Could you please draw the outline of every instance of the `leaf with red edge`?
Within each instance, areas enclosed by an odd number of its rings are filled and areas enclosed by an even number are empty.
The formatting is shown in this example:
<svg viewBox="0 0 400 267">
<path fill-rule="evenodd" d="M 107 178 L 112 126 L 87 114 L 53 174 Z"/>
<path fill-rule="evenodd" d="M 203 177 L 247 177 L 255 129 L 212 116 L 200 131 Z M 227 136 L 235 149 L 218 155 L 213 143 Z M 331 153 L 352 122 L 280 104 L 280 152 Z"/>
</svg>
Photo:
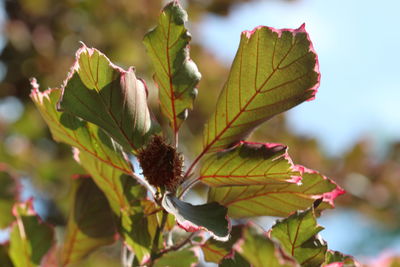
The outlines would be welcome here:
<svg viewBox="0 0 400 267">
<path fill-rule="evenodd" d="M 82 121 L 73 115 L 66 112 L 58 112 L 56 109 L 56 104 L 61 94 L 61 89 L 54 89 L 48 90 L 43 93 L 39 91 L 36 81 L 32 80 L 33 89 L 31 95 L 31 97 L 49 126 L 54 139 L 66 143 L 75 147 L 74 152 L 74 157 L 86 170 L 92 177 L 98 187 L 103 191 L 109 202 L 112 210 L 119 219 L 119 231 L 130 248 L 134 251 L 140 262 L 150 254 L 149 249 L 154 229 L 154 223 L 147 223 L 151 216 L 145 219 L 144 211 L 141 205 L 146 195 L 146 190 L 131 177 L 132 171 L 130 164 L 122 152 L 111 138 L 101 129 L 97 126 L 91 123 Z M 140 226 L 148 225 L 148 231 Z"/>
<path fill-rule="evenodd" d="M 194 100 L 197 95 L 197 89 L 195 88 L 201 77 L 196 65 L 189 56 L 189 42 L 191 37 L 184 24 L 187 20 L 187 15 L 184 9 L 179 5 L 178 1 L 171 1 L 163 10 L 159 17 L 159 21 L 156 28 L 146 34 L 144 41 L 148 54 L 152 60 L 155 71 L 154 79 L 159 89 L 159 97 L 162 112 L 169 120 L 174 133 L 177 133 L 182 123 L 187 117 L 188 109 L 192 109 Z"/>
<path fill-rule="evenodd" d="M 63 92 L 59 104 L 60 108 L 73 115 L 95 124 L 103 129 L 127 151 L 135 151 L 140 148 L 144 144 L 156 125 L 152 120 L 147 104 L 147 93 L 146 84 L 141 80 L 136 78 L 133 68 L 126 71 L 112 64 L 106 56 L 94 48 L 89 48 L 84 45 L 76 53 L 76 61 L 68 77 L 63 86 Z"/>
<path fill-rule="evenodd" d="M 248 136 L 255 128 L 268 119 L 305 101 L 313 99 L 319 84 L 319 75 L 317 58 L 303 24 L 300 28 L 293 30 L 287 29 L 279 30 L 262 26 L 256 28 L 252 31 L 246 31 L 242 33 L 239 48 L 231 68 L 229 77 L 219 97 L 215 111 L 206 125 L 203 137 L 204 148 L 202 153 L 213 152 L 229 147 Z"/>
<path fill-rule="evenodd" d="M 130 165 L 124 157 L 120 150 L 113 144 L 113 141 L 100 128 L 93 124 L 85 122 L 70 114 L 63 112 L 56 111 L 56 105 L 61 95 L 61 89 L 51 89 L 44 92 L 39 92 L 39 86 L 34 78 L 31 82 L 33 88 L 30 96 L 49 127 L 53 137 L 57 141 L 62 142 L 70 145 L 88 154 L 100 162 L 104 164 L 112 167 L 127 174 L 132 172 Z"/>
<path fill-rule="evenodd" d="M 42 222 L 33 209 L 31 200 L 25 203 L 16 203 L 13 208 L 13 213 L 16 219 L 11 228 L 10 243 L 9 254 L 15 267 L 28 267 L 39 266 L 43 257 L 49 250 L 53 243 L 53 237 L 54 235 L 52 227 Z"/>
<path fill-rule="evenodd" d="M 309 170 L 300 166 L 296 166 L 302 175 L 301 184 L 289 183 L 262 185 L 234 186 L 218 187 L 214 187 L 210 189 L 208 197 L 209 201 L 215 201 L 228 208 L 228 215 L 234 218 L 238 218 L 258 216 L 272 216 L 285 217 L 291 214 L 297 210 L 302 210 L 311 206 L 315 200 L 322 198 L 323 202 L 318 206 L 318 210 L 321 210 L 333 207 L 333 200 L 339 195 L 345 192 L 331 180 L 315 171 Z"/>
<path fill-rule="evenodd" d="M 271 185 L 293 183 L 297 182 L 301 180 L 300 173 L 294 166 L 287 153 L 287 147 L 279 144 L 259 143 L 242 142 L 233 148 L 216 153 L 211 156 L 204 162 L 200 171 L 200 176 L 198 179 L 210 186 L 216 187 L 223 186 L 263 185 Z"/>
<path fill-rule="evenodd" d="M 116 226 L 114 222 L 114 216 L 111 210 L 108 202 L 104 194 L 96 185 L 90 177 L 84 176 L 77 176 L 74 181 L 73 196 L 66 234 L 61 253 L 61 266 L 76 262 L 82 259 L 93 251 L 102 246 L 111 244 L 115 241 L 116 233 Z"/>
<path fill-rule="evenodd" d="M 219 241 L 212 238 L 209 238 L 205 243 L 200 246 L 202 250 L 204 255 L 205 261 L 209 262 L 220 263 L 223 259 L 228 258 L 233 258 L 233 246 L 242 236 L 243 225 L 233 226 L 230 236 L 229 240 L 225 242 Z"/>
<path fill-rule="evenodd" d="M 138 184 L 134 178 L 123 173 L 108 165 L 103 164 L 86 152 L 75 153 L 82 165 L 92 177 L 96 184 L 105 194 L 110 204 L 111 208 L 118 218 L 118 230 L 123 238 L 125 243 L 134 252 L 140 264 L 150 256 L 150 249 L 151 247 L 156 225 L 149 223 L 149 218 L 146 216 L 143 202 L 147 201 L 146 198 L 147 191 L 142 185 Z"/>
<path fill-rule="evenodd" d="M 254 267 L 297 267 L 299 266 L 295 260 L 284 254 L 280 247 L 278 243 L 271 239 L 266 236 L 261 229 L 253 225 L 248 225 L 243 232 L 243 237 L 235 246 L 235 250 L 247 261 Z"/>
<path fill-rule="evenodd" d="M 328 250 L 325 255 L 325 261 L 323 265 L 325 267 L 336 267 L 334 266 L 341 267 L 358 267 L 362 265 L 356 261 L 352 256 L 346 255 L 342 253 L 341 252 Z"/>
<path fill-rule="evenodd" d="M 298 212 L 281 221 L 278 221 L 272 228 L 270 233 L 271 237 L 279 241 L 282 247 L 286 252 L 297 260 L 302 265 L 300 266 L 309 267 L 320 266 L 325 260 L 325 254 L 327 250 L 327 246 L 325 242 L 316 235 L 325 228 L 317 225 L 313 207 L 305 211 Z"/>
<path fill-rule="evenodd" d="M 222 241 L 228 241 L 231 228 L 229 219 L 227 217 L 227 209 L 215 202 L 199 205 L 194 205 L 180 200 L 171 194 L 167 193 L 163 198 L 162 205 L 166 211 L 174 215 L 180 227 L 189 232 L 194 232 L 200 230 L 206 230 L 216 239 Z"/>
</svg>

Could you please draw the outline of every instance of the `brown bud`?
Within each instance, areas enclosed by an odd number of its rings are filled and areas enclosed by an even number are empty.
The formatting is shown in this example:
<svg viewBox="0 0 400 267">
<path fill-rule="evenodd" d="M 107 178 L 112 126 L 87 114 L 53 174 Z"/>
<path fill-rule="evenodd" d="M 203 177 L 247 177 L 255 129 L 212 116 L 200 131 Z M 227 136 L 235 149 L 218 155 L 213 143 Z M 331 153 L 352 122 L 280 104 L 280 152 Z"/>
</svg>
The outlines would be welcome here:
<svg viewBox="0 0 400 267">
<path fill-rule="evenodd" d="M 181 156 L 174 147 L 166 143 L 162 137 L 158 136 L 154 136 L 147 146 L 139 152 L 138 159 L 143 170 L 143 174 L 152 186 L 164 188 L 170 191 L 175 191 L 176 187 L 182 182 L 182 170 L 183 160 Z"/>
</svg>

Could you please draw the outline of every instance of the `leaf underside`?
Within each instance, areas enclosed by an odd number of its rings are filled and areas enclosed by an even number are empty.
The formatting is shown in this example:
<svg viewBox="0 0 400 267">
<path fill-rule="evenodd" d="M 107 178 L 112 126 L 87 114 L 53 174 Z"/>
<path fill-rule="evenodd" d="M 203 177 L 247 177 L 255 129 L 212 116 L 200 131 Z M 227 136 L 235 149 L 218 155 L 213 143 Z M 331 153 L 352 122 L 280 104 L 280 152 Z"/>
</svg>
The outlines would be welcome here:
<svg viewBox="0 0 400 267">
<path fill-rule="evenodd" d="M 275 185 L 291 183 L 295 182 L 301 179 L 300 172 L 295 169 L 287 153 L 287 147 L 279 144 L 270 144 L 241 142 L 240 144 L 229 150 L 225 150 L 211 155 L 202 165 L 199 180 L 208 185 L 213 187 L 228 186 L 263 185 Z"/>
<path fill-rule="evenodd" d="M 115 240 L 116 229 L 113 215 L 108 202 L 102 191 L 97 187 L 91 178 L 82 176 L 74 180 L 73 198 L 66 233 L 61 254 L 61 266 L 66 266 L 67 264 L 76 262 L 82 259 L 96 249 L 102 246 L 112 244 Z"/>
<path fill-rule="evenodd" d="M 298 261 L 302 266 L 307 267 L 320 266 L 325 260 L 325 254 L 327 250 L 327 244 L 316 235 L 324 228 L 317 224 L 313 208 L 311 208 L 305 211 L 296 213 L 287 218 L 277 222 L 271 229 L 271 237 L 279 241 L 284 250 Z"/>
<path fill-rule="evenodd" d="M 209 238 L 205 243 L 200 246 L 203 252 L 205 261 L 210 262 L 219 263 L 225 258 L 230 258 L 233 253 L 232 248 L 235 243 L 242 237 L 243 225 L 233 226 L 230 236 L 229 240 L 225 242 L 219 241 L 212 238 Z"/>
<path fill-rule="evenodd" d="M 182 123 L 187 117 L 188 109 L 192 109 L 194 100 L 197 94 L 197 89 L 195 88 L 201 77 L 196 65 L 190 58 L 189 53 L 189 42 L 191 37 L 184 24 L 187 20 L 187 15 L 177 1 L 173 1 L 165 7 L 159 17 L 159 21 L 156 28 L 146 34 L 144 41 L 148 54 L 152 60 L 155 71 L 154 79 L 159 89 L 159 96 L 162 113 L 169 119 L 173 132 L 177 133 Z"/>
<path fill-rule="evenodd" d="M 328 250 L 325 255 L 325 261 L 323 265 L 324 266 L 335 263 L 342 263 L 343 265 L 343 267 L 354 267 L 361 266 L 352 256 L 346 255 L 342 253 L 341 252 Z"/>
<path fill-rule="evenodd" d="M 194 205 L 180 200 L 176 197 L 170 194 L 166 194 L 163 199 L 162 204 L 165 209 L 166 210 L 174 215 L 180 227 L 181 227 L 187 231 L 192 232 L 202 229 L 209 231 L 214 238 L 223 241 L 228 241 L 230 230 L 230 223 L 227 217 L 227 209 L 215 202 L 199 205 Z"/>
<path fill-rule="evenodd" d="M 205 127 L 203 138 L 203 153 L 217 151 L 231 146 L 247 137 L 255 128 L 268 119 L 305 101 L 313 99 L 319 84 L 319 77 L 317 57 L 303 25 L 297 30 L 278 30 L 266 27 L 259 27 L 250 32 L 246 31 L 242 33 L 240 44 L 227 81 L 219 97 L 216 108 Z"/>
<path fill-rule="evenodd" d="M 61 95 L 61 89 L 51 89 L 41 93 L 35 79 L 32 83 L 33 88 L 30 96 L 36 106 L 49 127 L 52 134 L 53 139 L 59 142 L 63 142 L 76 148 L 81 152 L 89 155 L 98 161 L 113 168 L 117 169 L 122 172 L 128 174 L 132 172 L 130 165 L 125 159 L 121 151 L 115 146 L 110 138 L 97 126 L 91 123 L 83 121 L 72 115 L 65 112 L 60 112 L 56 110 L 56 105 Z"/>
<path fill-rule="evenodd" d="M 333 199 L 343 192 L 335 183 L 317 172 L 306 169 L 302 175 L 301 185 L 294 183 L 288 183 L 259 185 L 237 186 L 215 187 L 210 189 L 208 196 L 208 201 L 215 201 L 228 208 L 228 215 L 233 218 L 239 218 L 259 216 L 271 216 L 284 217 L 288 216 L 297 210 L 303 210 L 311 206 L 316 199 L 322 198 L 323 202 L 317 209 L 321 209 L 333 208 Z"/>
<path fill-rule="evenodd" d="M 9 255 L 15 267 L 39 266 L 43 257 L 51 247 L 53 242 L 53 229 L 48 225 L 40 221 L 39 217 L 37 216 L 32 207 L 32 200 L 25 203 L 18 203 L 14 205 L 13 212 L 16 220 L 13 224 L 11 229 L 10 242 Z"/>
<path fill-rule="evenodd" d="M 281 252 L 277 243 L 270 239 L 258 229 L 253 226 L 249 226 L 244 229 L 243 235 L 243 239 L 235 248 L 241 255 L 244 258 L 254 267 L 295 267 L 299 266 L 294 260 L 285 255 Z"/>
<path fill-rule="evenodd" d="M 130 164 L 119 147 L 104 131 L 94 124 L 83 121 L 73 115 L 66 112 L 60 112 L 56 110 L 56 104 L 61 94 L 61 89 L 52 89 L 44 92 L 40 92 L 36 83 L 32 81 L 33 88 L 31 97 L 49 126 L 54 139 L 68 144 L 74 147 L 74 157 L 91 176 L 96 184 L 104 193 L 108 201 L 113 212 L 118 219 L 119 231 L 128 247 L 135 252 L 136 256 L 140 262 L 150 254 L 151 241 L 154 234 L 156 225 L 153 219 L 158 215 L 145 216 L 145 202 L 146 190 L 131 177 L 132 169 Z"/>
<path fill-rule="evenodd" d="M 189 267 L 193 266 L 198 262 L 198 258 L 194 252 L 195 251 L 193 251 L 189 249 L 183 249 L 176 251 L 172 251 L 163 255 L 162 257 L 155 262 L 154 267 L 164 267 L 168 266 L 179 267 Z"/>
<path fill-rule="evenodd" d="M 141 80 L 136 78 L 133 68 L 126 71 L 112 64 L 106 56 L 94 48 L 87 48 L 84 44 L 77 52 L 75 65 L 74 65 L 70 74 L 63 87 L 63 92 L 59 104 L 59 108 L 82 119 L 95 124 L 103 129 L 127 151 L 135 151 L 141 147 L 146 141 L 155 125 L 152 121 L 147 104 L 147 91 L 145 83 Z"/>
</svg>

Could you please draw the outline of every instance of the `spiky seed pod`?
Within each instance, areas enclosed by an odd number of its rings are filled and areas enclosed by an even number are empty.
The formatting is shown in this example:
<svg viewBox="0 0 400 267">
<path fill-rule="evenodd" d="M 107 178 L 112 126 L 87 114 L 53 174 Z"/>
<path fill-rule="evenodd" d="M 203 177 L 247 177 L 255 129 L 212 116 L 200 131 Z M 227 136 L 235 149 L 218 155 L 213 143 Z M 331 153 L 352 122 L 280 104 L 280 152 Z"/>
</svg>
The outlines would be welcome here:
<svg viewBox="0 0 400 267">
<path fill-rule="evenodd" d="M 151 185 L 169 190 L 169 191 L 174 192 L 182 180 L 182 173 L 183 161 L 182 156 L 178 153 L 174 147 L 166 143 L 162 137 L 155 135 L 145 148 L 139 151 L 138 159 L 142 168 L 143 174 Z"/>
</svg>

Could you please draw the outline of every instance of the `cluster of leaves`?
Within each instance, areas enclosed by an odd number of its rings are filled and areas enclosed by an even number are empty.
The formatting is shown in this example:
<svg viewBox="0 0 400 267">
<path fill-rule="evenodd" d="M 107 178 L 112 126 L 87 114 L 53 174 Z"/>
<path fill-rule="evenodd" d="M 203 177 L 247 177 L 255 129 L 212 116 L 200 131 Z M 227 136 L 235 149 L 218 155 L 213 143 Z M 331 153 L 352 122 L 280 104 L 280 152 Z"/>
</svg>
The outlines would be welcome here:
<svg viewBox="0 0 400 267">
<path fill-rule="evenodd" d="M 116 66 L 100 51 L 82 45 L 76 55 L 76 60 L 62 87 L 41 92 L 35 79 L 31 80 L 32 88 L 31 97 L 51 130 L 54 139 L 72 146 L 75 158 L 89 174 L 76 176 L 66 233 L 62 241 L 55 245 L 52 228 L 38 219 L 29 202 L 14 205 L 10 242 L 1 246 L 1 262 L 8 262 L 10 266 L 38 266 L 42 262 L 57 261 L 62 267 L 78 261 L 99 247 L 109 244 L 120 238 L 131 254 L 129 265 L 175 266 L 178 258 L 181 266 L 190 266 L 199 260 L 194 250 L 201 249 L 207 261 L 227 266 L 353 266 L 357 264 L 352 258 L 328 250 L 326 243 L 317 235 L 322 229 L 316 222 L 316 214 L 333 206 L 333 200 L 344 191 L 333 182 L 317 172 L 293 163 L 284 145 L 272 143 L 254 143 L 243 141 L 255 128 L 272 117 L 314 97 L 319 84 L 318 61 L 305 28 L 278 30 L 263 26 L 242 33 L 240 44 L 227 81 L 219 97 L 215 111 L 205 126 L 203 137 L 203 149 L 186 170 L 182 170 L 183 157 L 179 152 L 179 129 L 187 118 L 197 94 L 196 88 L 201 76 L 189 53 L 190 35 L 185 27 L 186 13 L 175 0 L 162 9 L 157 27 L 145 36 L 144 43 L 155 70 L 154 80 L 158 87 L 160 108 L 170 126 L 162 129 L 147 106 L 147 84 L 136 76 L 134 68 L 126 70 Z M 287 218 L 277 222 L 270 231 L 264 232 L 252 224 L 238 224 L 236 220 L 255 216 L 275 216 Z M 181 199 L 199 181 L 209 186 L 207 204 L 193 205 Z M 138 159 L 143 168 L 143 174 L 151 173 L 151 179 L 141 177 L 141 170 L 131 162 Z M 182 235 L 174 224 L 193 234 Z M 164 173 L 174 174 L 166 179 Z M 200 235 L 204 231 L 210 235 Z"/>
</svg>

